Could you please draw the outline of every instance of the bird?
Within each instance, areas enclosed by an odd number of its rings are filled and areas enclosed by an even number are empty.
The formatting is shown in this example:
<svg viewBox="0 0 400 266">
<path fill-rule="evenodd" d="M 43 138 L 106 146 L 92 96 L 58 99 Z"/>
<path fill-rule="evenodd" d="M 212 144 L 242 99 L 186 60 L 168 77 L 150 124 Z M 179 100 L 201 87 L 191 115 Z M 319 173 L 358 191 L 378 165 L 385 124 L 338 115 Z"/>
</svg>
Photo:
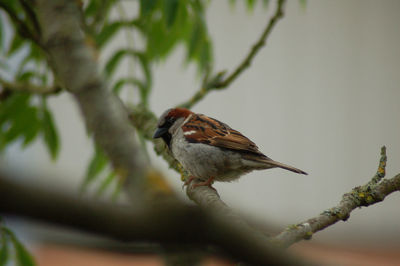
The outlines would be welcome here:
<svg viewBox="0 0 400 266">
<path fill-rule="evenodd" d="M 229 182 L 237 179 L 243 175 L 255 170 L 261 170 L 273 168 L 280 168 L 300 174 L 307 175 L 307 173 L 295 167 L 273 160 L 262 153 L 255 143 L 238 131 L 230 127 L 226 124 L 203 114 L 197 114 L 185 108 L 170 108 L 161 115 L 157 123 L 157 127 L 153 136 L 154 139 L 161 138 L 168 147 L 174 157 L 191 176 L 185 183 L 186 186 L 195 178 L 198 182 L 192 186 L 208 186 L 212 188 L 213 181 L 224 182 Z"/>
</svg>

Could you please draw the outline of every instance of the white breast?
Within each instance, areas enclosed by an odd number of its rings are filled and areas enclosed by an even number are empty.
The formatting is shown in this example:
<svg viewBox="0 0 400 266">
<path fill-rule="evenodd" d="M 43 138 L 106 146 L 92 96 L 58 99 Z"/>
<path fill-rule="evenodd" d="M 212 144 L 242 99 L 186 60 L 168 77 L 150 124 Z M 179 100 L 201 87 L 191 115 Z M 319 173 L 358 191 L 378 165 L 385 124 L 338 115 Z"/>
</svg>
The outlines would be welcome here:
<svg viewBox="0 0 400 266">
<path fill-rule="evenodd" d="M 219 181 L 230 181 L 249 171 L 244 171 L 241 167 L 243 166 L 240 154 L 205 144 L 199 143 L 190 143 L 185 139 L 185 135 L 194 134 L 189 131 L 184 133 L 180 127 L 173 135 L 171 145 L 171 149 L 174 156 L 190 174 L 199 179 L 206 180 L 211 177 Z"/>
</svg>

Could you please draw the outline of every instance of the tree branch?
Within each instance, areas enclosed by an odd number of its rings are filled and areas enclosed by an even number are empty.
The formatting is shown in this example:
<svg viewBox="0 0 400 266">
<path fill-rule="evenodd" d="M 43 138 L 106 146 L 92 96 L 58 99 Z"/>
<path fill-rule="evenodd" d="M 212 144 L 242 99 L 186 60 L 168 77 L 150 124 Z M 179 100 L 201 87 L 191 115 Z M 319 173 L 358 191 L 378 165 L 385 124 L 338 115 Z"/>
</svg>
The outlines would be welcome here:
<svg viewBox="0 0 400 266">
<path fill-rule="evenodd" d="M 226 233 L 219 231 L 225 226 L 224 223 L 228 222 L 233 231 L 237 232 L 237 237 L 244 237 L 241 241 L 241 249 L 246 252 L 252 253 L 252 257 L 261 255 L 259 253 L 264 247 L 273 245 L 275 247 L 275 243 L 263 232 L 250 227 L 248 223 L 221 200 L 216 190 L 207 186 L 203 186 L 193 187 L 193 185 L 199 182 L 198 180 L 194 180 L 186 187 L 186 192 L 189 198 L 195 202 L 196 204 L 209 213 L 213 214 L 216 219 L 216 223 L 221 223 L 221 226 L 216 229 L 222 234 Z M 225 241 L 229 241 L 229 236 L 230 232 L 225 232 L 229 235 L 224 236 Z M 251 240 L 251 242 L 247 241 Z"/>
<path fill-rule="evenodd" d="M 165 144 L 162 140 L 158 139 L 153 139 L 153 133 L 157 126 L 157 118 L 153 112 L 149 110 L 146 106 L 141 105 L 137 105 L 137 106 L 129 108 L 129 117 L 132 124 L 142 135 L 145 139 L 153 143 L 156 154 L 160 156 L 168 163 L 169 167 L 175 170 L 179 173 L 181 173 L 181 168 L 179 164 L 172 156 L 170 152 Z"/>
<path fill-rule="evenodd" d="M 381 147 L 381 156 L 377 172 L 373 178 L 365 185 L 356 187 L 351 191 L 343 195 L 342 199 L 338 205 L 323 212 L 318 216 L 312 218 L 295 225 L 290 226 L 274 238 L 278 245 L 286 247 L 303 239 L 310 239 L 313 234 L 326 228 L 341 220 L 345 221 L 350 217 L 350 213 L 356 208 L 364 206 L 369 206 L 384 200 L 384 198 L 393 192 L 400 191 L 400 174 L 390 179 L 383 179 L 385 175 L 386 159 L 386 147 Z"/>
<path fill-rule="evenodd" d="M 26 92 L 44 95 L 48 95 L 60 93 L 62 89 L 59 86 L 49 87 L 38 86 L 31 83 L 25 82 L 9 82 L 5 80 L 0 77 L 0 87 L 2 87 L 2 90 L 0 92 L 0 101 L 6 99 L 13 92 Z"/>
<path fill-rule="evenodd" d="M 274 14 L 270 19 L 261 35 L 257 41 L 252 47 L 247 56 L 243 60 L 229 76 L 224 79 L 225 71 L 218 72 L 215 76 L 208 80 L 208 74 L 206 73 L 201 89 L 197 92 L 187 101 L 179 105 L 181 107 L 190 108 L 192 107 L 206 96 L 210 91 L 223 89 L 227 87 L 245 70 L 251 65 L 251 63 L 255 56 L 265 44 L 268 37 L 272 31 L 278 20 L 283 17 L 283 7 L 286 1 L 287 0 L 277 0 L 277 6 L 276 10 Z"/>
<path fill-rule="evenodd" d="M 140 152 L 134 134 L 134 130 L 129 121 L 127 112 L 120 99 L 113 94 L 107 87 L 99 72 L 94 49 L 85 43 L 83 31 L 80 26 L 80 11 L 76 1 L 60 0 L 37 0 L 37 7 L 38 18 L 42 31 L 43 43 L 50 56 L 51 65 L 58 79 L 74 96 L 84 116 L 87 127 L 94 135 L 95 140 L 104 150 L 110 159 L 116 172 L 125 180 L 138 196 L 145 191 L 145 177 L 147 170 L 147 165 L 143 156 Z"/>
<path fill-rule="evenodd" d="M 192 244 L 206 247 L 212 245 L 218 248 L 225 256 L 256 265 L 306 265 L 302 261 L 279 249 L 274 248 L 270 243 L 260 243 L 254 235 L 250 235 L 244 230 L 218 214 L 192 206 L 188 206 L 176 201 L 164 201 L 151 204 L 147 201 L 138 201 L 133 205 L 124 206 L 80 198 L 57 191 L 35 187 L 22 183 L 18 183 L 13 180 L 27 180 L 29 179 L 0 172 L 0 212 L 29 218 L 71 228 L 122 241 L 141 243 L 181 244 Z"/>
</svg>

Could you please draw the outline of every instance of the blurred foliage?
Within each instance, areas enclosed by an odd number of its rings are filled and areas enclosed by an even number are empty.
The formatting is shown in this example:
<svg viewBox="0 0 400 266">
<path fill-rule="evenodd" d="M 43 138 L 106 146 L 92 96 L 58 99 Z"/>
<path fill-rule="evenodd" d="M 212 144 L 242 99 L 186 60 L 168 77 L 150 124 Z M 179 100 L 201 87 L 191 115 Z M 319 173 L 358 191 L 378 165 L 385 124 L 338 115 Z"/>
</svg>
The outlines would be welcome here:
<svg viewBox="0 0 400 266">
<path fill-rule="evenodd" d="M 144 0 L 127 3 L 120 1 L 87 0 L 79 2 L 81 8 L 82 24 L 86 35 L 85 39 L 100 55 L 106 48 L 113 47 L 109 57 L 105 59 L 101 70 L 114 93 L 118 95 L 125 90 L 134 90 L 138 96 L 134 103 L 144 106 L 148 105 L 152 84 L 152 65 L 167 58 L 178 44 L 182 44 L 186 51 L 186 62 L 196 64 L 200 73 L 204 71 L 212 61 L 212 48 L 205 20 L 205 12 L 207 1 L 197 0 Z M 41 137 L 52 159 L 56 159 L 60 149 L 59 134 L 52 113 L 51 106 L 47 106 L 47 98 L 60 92 L 42 94 L 17 90 L 9 84 L 17 83 L 51 88 L 60 87 L 41 43 L 41 31 L 32 1 L 24 0 L 0 0 L 0 121 L 0 150 L 5 150 L 10 144 L 17 142 L 24 148 Z M 95 180 L 105 175 L 97 190 L 97 194 L 101 194 L 112 182 L 114 175 L 104 154 L 96 146 L 83 183 L 83 191 Z M 126 60 L 135 66 L 135 70 L 121 76 L 121 66 Z M 121 45 L 112 45 L 112 41 L 120 34 L 127 35 L 126 42 Z M 132 9 L 129 16 L 120 11 L 126 9 L 125 5 Z"/>
<path fill-rule="evenodd" d="M 0 217 L 0 266 L 10 265 L 10 261 L 15 262 L 15 263 L 11 265 L 26 266 L 34 266 L 35 264 L 33 258 L 11 230 L 4 226 Z"/>
<path fill-rule="evenodd" d="M 56 159 L 59 148 L 59 141 L 57 131 L 53 121 L 53 116 L 51 112 L 47 107 L 44 96 L 34 94 L 22 91 L 14 91 L 12 86 L 8 85 L 17 82 L 21 84 L 32 84 L 45 87 L 49 86 L 52 79 L 52 74 L 46 61 L 45 54 L 40 47 L 40 44 L 32 41 L 29 31 L 39 34 L 34 25 L 37 25 L 37 21 L 33 22 L 35 15 L 27 11 L 28 6 L 28 1 L 0 1 L 0 6 L 8 15 L 9 21 L 2 14 L 0 22 L 0 57 L 3 64 L 0 64 L 1 81 L 4 81 L 6 76 L 10 81 L 6 84 L 0 83 L 0 150 L 4 150 L 9 145 L 17 141 L 20 143 L 23 148 L 32 143 L 37 137 L 41 137 L 49 151 L 51 158 Z M 5 29 L 11 25 L 11 33 Z M 13 62 L 19 63 L 12 68 Z"/>
<path fill-rule="evenodd" d="M 134 89 L 138 96 L 134 103 L 143 106 L 148 106 L 153 80 L 152 65 L 167 58 L 179 44 L 184 45 L 186 52 L 186 63 L 196 63 L 200 74 L 206 69 L 212 61 L 212 48 L 205 20 L 205 12 L 206 1 L 194 0 L 142 0 L 136 2 L 137 14 L 128 16 L 122 11 L 126 8 L 123 3 L 116 1 L 107 1 L 93 0 L 84 2 L 84 14 L 87 33 L 100 53 L 118 34 L 125 33 L 126 43 L 121 47 L 116 48 L 105 61 L 103 71 L 106 78 L 110 81 L 113 92 L 119 95 L 123 90 Z M 119 187 L 118 181 L 114 180 L 115 175 L 112 171 L 107 159 L 99 147 L 96 147 L 88 168 L 83 185 L 83 191 L 96 180 L 102 179 L 100 184 L 96 191 L 96 195 L 101 195 L 111 183 L 115 185 L 117 191 Z M 124 60 L 130 61 L 139 71 L 129 70 L 128 74 L 122 75 L 123 71 L 119 71 Z M 139 133 L 139 138 L 144 142 Z"/>
<path fill-rule="evenodd" d="M 134 91 L 133 105 L 138 109 L 147 110 L 153 82 L 153 65 L 168 58 L 179 45 L 183 47 L 186 55 L 185 64 L 196 64 L 199 75 L 207 76 L 212 69 L 213 55 L 212 43 L 208 32 L 206 20 L 207 0 L 139 0 L 135 1 L 103 0 L 76 0 L 80 8 L 81 21 L 86 43 L 92 47 L 102 62 L 100 70 L 111 89 L 118 96 L 124 91 Z M 53 118 L 53 112 L 47 98 L 65 91 L 58 82 L 47 53 L 43 47 L 40 25 L 36 16 L 35 1 L 27 0 L 0 0 L 0 152 L 5 150 L 10 144 L 19 143 L 23 149 L 38 139 L 42 139 L 51 159 L 56 160 L 60 150 L 60 139 L 56 124 L 60 122 Z M 88 187 L 96 182 L 95 195 L 102 195 L 109 187 L 114 187 L 113 196 L 117 195 L 121 185 L 101 148 L 94 144 L 94 151 L 82 184 L 82 192 L 87 191 Z M 3 226 L 0 219 L 0 266 L 5 265 L 12 259 L 20 265 L 34 265 L 32 258 L 10 230 Z M 245 5 L 250 12 L 261 3 L 263 7 L 268 7 L 269 0 L 244 0 Z M 111 55 L 103 61 L 102 55 L 105 50 Z M 138 131 L 138 136 L 144 146 L 144 136 Z M 129 63 L 128 72 L 123 66 L 124 61 Z M 236 6 L 239 1 L 229 0 L 232 6 Z M 116 45 L 114 40 L 120 40 L 121 35 L 126 37 Z M 47 88 L 39 91 L 28 88 Z M 129 8 L 129 15 L 124 11 Z M 304 5 L 306 0 L 300 0 Z"/>
<path fill-rule="evenodd" d="M 99 146 L 95 144 L 95 150 L 91 160 L 90 161 L 87 169 L 86 174 L 81 187 L 81 193 L 86 192 L 89 186 L 96 181 L 100 180 L 100 184 L 98 184 L 95 193 L 96 197 L 103 195 L 104 192 L 111 187 L 113 187 L 112 198 L 116 199 L 120 190 L 121 186 L 121 180 L 115 178 L 117 175 L 110 166 L 108 159 L 102 150 Z"/>
<path fill-rule="evenodd" d="M 124 91 L 133 91 L 135 96 L 132 100 L 134 105 L 147 108 L 153 82 L 153 65 L 168 58 L 177 46 L 181 45 L 185 51 L 187 64 L 194 63 L 201 75 L 208 74 L 212 68 L 213 51 L 206 21 L 207 0 L 140 0 L 136 1 L 100 0 L 78 0 L 77 2 L 81 10 L 81 24 L 84 31 L 86 43 L 94 48 L 98 57 L 102 59 L 101 69 L 107 82 L 114 93 L 119 95 Z M 63 85 L 57 83 L 57 79 L 42 43 L 41 29 L 35 11 L 34 1 L 26 0 L 0 0 L 0 151 L 4 151 L 12 143 L 19 143 L 23 149 L 40 137 L 47 148 L 50 158 L 56 161 L 60 148 L 60 139 L 56 124 L 60 122 L 54 119 L 51 107 L 47 103 L 47 98 L 64 91 L 59 89 Z M 95 147 L 82 187 L 83 191 L 96 180 L 101 180 L 96 194 L 101 194 L 112 182 L 114 175 L 107 159 L 98 147 Z M 45 93 L 17 90 L 10 85 L 14 83 L 24 84 L 53 89 Z M 269 0 L 245 0 L 245 4 L 249 11 L 257 8 L 259 2 L 264 8 L 268 6 Z M 105 50 L 110 56 L 103 61 L 102 55 Z M 114 40 L 119 39 L 126 37 L 116 45 Z M 232 6 L 237 4 L 235 0 L 230 0 Z M 138 135 L 144 147 L 142 134 Z M 130 65 L 127 69 L 123 67 L 126 62 Z M 129 14 L 124 11 L 129 9 Z"/>
</svg>

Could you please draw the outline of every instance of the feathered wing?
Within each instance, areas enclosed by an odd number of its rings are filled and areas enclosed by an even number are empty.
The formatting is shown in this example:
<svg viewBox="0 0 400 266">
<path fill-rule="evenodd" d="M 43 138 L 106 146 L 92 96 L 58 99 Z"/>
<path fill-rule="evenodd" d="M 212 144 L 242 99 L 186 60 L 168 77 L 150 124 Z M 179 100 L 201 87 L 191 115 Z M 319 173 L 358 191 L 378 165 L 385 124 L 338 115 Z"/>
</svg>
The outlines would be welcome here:
<svg viewBox="0 0 400 266">
<path fill-rule="evenodd" d="M 296 173 L 307 174 L 306 172 L 296 168 L 273 160 L 268 157 L 258 150 L 257 145 L 238 131 L 231 128 L 226 124 L 214 119 L 201 114 L 194 114 L 182 127 L 186 141 L 193 143 L 201 143 L 211 145 L 222 148 L 236 151 L 242 153 L 245 159 L 266 164 L 272 167 L 265 167 L 268 168 L 279 167 Z"/>
</svg>

